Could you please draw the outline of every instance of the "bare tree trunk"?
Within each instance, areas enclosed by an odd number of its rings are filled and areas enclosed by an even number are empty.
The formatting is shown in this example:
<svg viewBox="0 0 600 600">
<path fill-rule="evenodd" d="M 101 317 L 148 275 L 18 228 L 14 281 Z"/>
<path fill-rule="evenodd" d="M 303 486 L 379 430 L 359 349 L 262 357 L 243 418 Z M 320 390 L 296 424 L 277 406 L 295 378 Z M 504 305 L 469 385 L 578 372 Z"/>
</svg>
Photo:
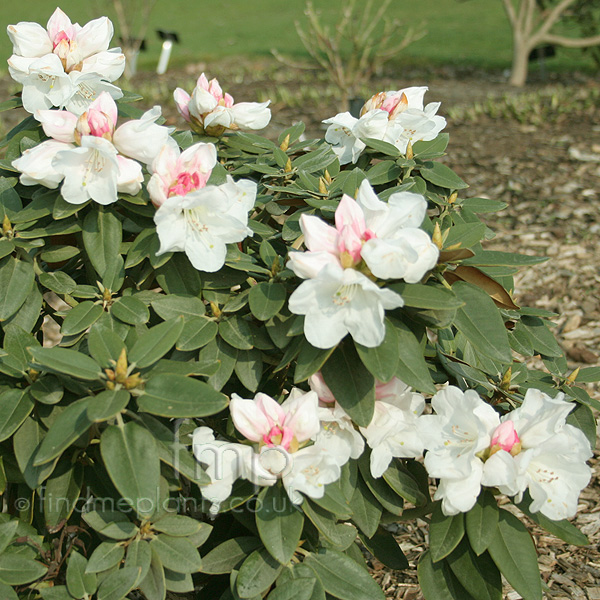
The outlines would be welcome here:
<svg viewBox="0 0 600 600">
<path fill-rule="evenodd" d="M 527 41 L 515 36 L 513 40 L 513 48 L 511 74 L 510 73 L 509 84 L 516 87 L 523 87 L 526 83 L 528 72 L 528 58 L 531 51 L 531 48 Z"/>
</svg>

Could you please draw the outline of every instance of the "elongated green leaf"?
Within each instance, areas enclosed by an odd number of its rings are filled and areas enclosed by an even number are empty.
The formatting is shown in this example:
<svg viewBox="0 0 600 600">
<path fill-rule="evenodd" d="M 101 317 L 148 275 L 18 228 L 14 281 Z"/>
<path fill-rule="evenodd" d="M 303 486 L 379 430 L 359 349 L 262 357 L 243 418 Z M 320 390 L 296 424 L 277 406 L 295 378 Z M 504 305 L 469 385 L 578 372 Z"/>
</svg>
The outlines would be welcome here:
<svg viewBox="0 0 600 600">
<path fill-rule="evenodd" d="M 74 551 L 70 554 L 66 574 L 66 581 L 69 592 L 74 598 L 83 598 L 86 594 L 91 596 L 97 590 L 97 579 L 95 574 L 85 572 L 88 562 L 89 561 L 76 551 Z"/>
<path fill-rule="evenodd" d="M 519 519 L 505 510 L 500 510 L 497 532 L 489 546 L 488 550 L 495 564 L 507 580 L 520 595 L 526 600 L 543 600 L 542 588 L 537 559 L 537 554 L 531 537 L 527 529 Z"/>
<path fill-rule="evenodd" d="M 269 553 L 282 564 L 288 563 L 293 555 L 299 542 L 304 522 L 303 514 L 290 501 L 284 489 L 280 486 L 266 487 L 259 495 L 259 508 L 256 513 L 256 523 L 261 539 Z"/>
<path fill-rule="evenodd" d="M 103 368 L 114 367 L 113 361 L 117 361 L 121 352 L 125 345 L 122 339 L 115 333 L 103 327 L 99 327 L 98 324 L 91 328 L 88 337 L 88 348 L 91 355 L 98 364 Z"/>
<path fill-rule="evenodd" d="M 99 319 L 103 312 L 102 306 L 89 301 L 83 302 L 68 311 L 61 328 L 61 333 L 66 336 L 76 334 L 89 328 L 95 321 Z"/>
<path fill-rule="evenodd" d="M 417 570 L 419 582 L 425 600 L 481 600 L 478 598 L 474 599 L 462 586 L 455 577 L 445 561 L 435 562 L 432 561 L 430 551 L 426 550 L 420 557 Z"/>
<path fill-rule="evenodd" d="M 409 567 L 408 561 L 401 549 L 400 546 L 392 534 L 384 530 L 380 530 L 368 539 L 364 534 L 359 534 L 362 542 L 365 546 L 378 560 L 391 569 L 403 570 Z"/>
<path fill-rule="evenodd" d="M 87 416 L 87 410 L 90 400 L 89 398 L 84 398 L 73 403 L 68 406 L 62 411 L 54 422 L 45 436 L 34 461 L 34 466 L 42 465 L 61 455 L 60 454 L 69 446 L 74 442 L 89 429 L 92 423 Z"/>
<path fill-rule="evenodd" d="M 399 495 L 406 500 L 416 505 L 420 505 L 425 503 L 426 497 L 419 488 L 418 484 L 414 477 L 397 461 L 393 461 L 383 475 L 384 479 L 391 488 Z"/>
<path fill-rule="evenodd" d="M 222 394 L 216 391 L 208 384 L 189 377 L 169 374 L 161 374 L 149 379 L 145 386 L 144 393 L 138 400 L 140 410 L 161 416 L 174 417 L 198 417 L 211 415 L 221 411 L 227 406 L 227 398 Z"/>
<path fill-rule="evenodd" d="M 464 260 L 462 264 L 480 266 L 528 266 L 548 261 L 548 258 L 507 252 L 495 251 L 480 251 L 473 257 Z"/>
<path fill-rule="evenodd" d="M 68 519 L 75 508 L 76 503 L 79 498 L 81 489 L 83 484 L 83 468 L 81 464 L 77 463 L 74 464 L 70 461 L 60 461 L 56 468 L 46 483 L 46 488 L 44 492 L 44 512 L 46 524 L 49 528 L 55 528 L 63 521 Z"/>
<path fill-rule="evenodd" d="M 262 282 L 252 287 L 249 294 L 249 304 L 252 314 L 258 319 L 262 321 L 266 321 L 278 313 L 285 303 L 287 296 L 285 288 L 282 284 Z"/>
<path fill-rule="evenodd" d="M 563 352 L 554 336 L 543 320 L 537 317 L 531 316 L 522 316 L 521 323 L 525 328 L 535 351 L 546 356 L 553 357 L 559 357 L 563 356 Z"/>
<path fill-rule="evenodd" d="M 281 584 L 278 581 L 277 588 L 269 594 L 269 600 L 312 600 L 315 587 L 317 583 L 316 578 L 311 578 L 301 577 L 303 578 L 294 579 Z"/>
<path fill-rule="evenodd" d="M 393 324 L 388 320 L 386 320 L 386 332 L 384 340 L 381 345 L 370 349 L 355 342 L 355 346 L 362 362 L 376 379 L 382 382 L 387 382 L 391 380 L 396 373 L 398 365 L 399 356 L 398 345 L 399 344 L 397 331 Z"/>
<path fill-rule="evenodd" d="M 343 553 L 329 549 L 325 549 L 316 554 L 311 554 L 306 557 L 304 563 L 314 570 L 327 593 L 341 600 L 384 600 L 384 595 L 382 590 L 367 571 L 357 567 L 357 563 Z"/>
<path fill-rule="evenodd" d="M 48 375 L 36 380 L 30 387 L 30 394 L 39 402 L 50 405 L 57 404 L 63 398 L 64 390 L 58 378 L 52 375 Z"/>
<path fill-rule="evenodd" d="M 454 325 L 480 353 L 502 363 L 512 363 L 512 354 L 508 339 L 507 331 L 500 313 L 490 296 L 483 290 L 473 285 L 462 282 L 456 282 L 452 287 L 458 298 L 466 304 L 457 310 Z"/>
<path fill-rule="evenodd" d="M 169 294 L 175 294 L 197 296 L 202 292 L 202 283 L 199 272 L 192 266 L 187 257 L 181 253 L 175 253 L 169 261 L 164 265 L 157 269 L 156 274 L 157 281 L 163 290 Z"/>
<path fill-rule="evenodd" d="M 50 290 L 58 294 L 69 294 L 73 292 L 77 286 L 76 282 L 68 275 L 61 271 L 54 271 L 56 272 L 42 273 L 38 276 L 38 278 L 40 284 Z"/>
<path fill-rule="evenodd" d="M 303 502 L 302 507 L 305 514 L 318 530 L 324 540 L 341 551 L 345 550 L 355 541 L 357 534 L 356 528 L 350 524 L 344 523 L 343 524 L 337 523 L 337 516 L 324 509 L 313 500 Z"/>
<path fill-rule="evenodd" d="M 242 384 L 249 390 L 253 392 L 257 391 L 263 372 L 263 365 L 262 356 L 259 350 L 255 348 L 238 352 L 238 358 L 235 365 L 235 372 Z"/>
<path fill-rule="evenodd" d="M 138 580 L 141 571 L 141 567 L 123 567 L 114 573 L 109 577 L 104 578 L 98 589 L 98 600 L 123 600 L 126 596 L 135 586 Z"/>
<path fill-rule="evenodd" d="M 83 242 L 89 259 L 98 274 L 103 277 L 108 268 L 113 266 L 118 256 L 118 252 L 122 239 L 122 226 L 120 220 L 112 209 L 96 205 L 93 210 L 88 213 L 84 220 L 82 232 Z"/>
<path fill-rule="evenodd" d="M 207 555 L 202 558 L 202 565 L 201 572 L 214 575 L 230 573 L 234 569 L 251 553 L 261 546 L 261 541 L 255 537 L 238 537 L 224 542 L 213 549 Z"/>
<path fill-rule="evenodd" d="M 356 424 L 366 427 L 371 421 L 374 413 L 375 391 L 375 381 L 373 376 L 362 363 L 353 345 L 343 342 L 334 351 L 322 368 L 322 374 L 326 383 L 336 399 Z"/>
<path fill-rule="evenodd" d="M 126 567 L 136 567 L 140 569 L 140 573 L 138 581 L 143 581 L 147 574 L 150 568 L 152 557 L 152 553 L 149 541 L 142 539 L 134 539 L 127 547 L 126 559 L 124 565 Z"/>
<path fill-rule="evenodd" d="M 262 549 L 253 551 L 244 561 L 239 570 L 236 583 L 238 595 L 242 598 L 252 598 L 257 595 L 261 594 L 271 586 L 283 568 L 281 564 L 271 556 L 266 549 Z"/>
<path fill-rule="evenodd" d="M 135 422 L 130 422 L 122 426 L 109 426 L 102 434 L 100 447 L 102 456 L 108 473 L 116 488 L 128 501 L 140 517 L 149 517 L 156 511 L 160 476 L 160 470 L 158 449 L 153 435 L 145 428 Z"/>
<path fill-rule="evenodd" d="M 349 504 L 352 511 L 352 520 L 363 533 L 369 538 L 373 536 L 377 530 L 381 517 L 382 511 L 381 507 L 360 476 L 357 481 L 357 485 Z"/>
<path fill-rule="evenodd" d="M 321 369 L 334 350 L 334 348 L 328 349 L 319 349 L 314 347 L 307 341 L 303 339 L 297 359 L 294 375 L 294 383 L 299 383 L 307 379 L 312 375 Z"/>
<path fill-rule="evenodd" d="M 139 337 L 131 350 L 129 357 L 129 361 L 136 364 L 140 368 L 148 367 L 156 362 L 166 354 L 175 344 L 180 335 L 184 325 L 183 317 L 178 317 L 172 320 L 166 321 L 153 327 Z"/>
<path fill-rule="evenodd" d="M 421 176 L 426 180 L 440 187 L 455 190 L 463 189 L 469 186 L 447 166 L 438 162 L 428 162 L 426 167 L 421 167 L 420 172 Z"/>
<path fill-rule="evenodd" d="M 252 334 L 247 322 L 243 319 L 237 316 L 233 316 L 225 320 L 224 320 L 219 323 L 219 334 L 222 338 L 224 340 L 234 348 L 241 350 L 249 350 L 253 348 L 253 339 Z"/>
<path fill-rule="evenodd" d="M 6 320 L 19 310 L 25 301 L 31 290 L 34 284 L 35 276 L 32 264 L 10 257 L 0 260 L 0 322 Z"/>
<path fill-rule="evenodd" d="M 153 529 L 174 537 L 188 536 L 198 532 L 202 528 L 203 524 L 202 522 L 184 515 L 172 514 L 168 514 L 153 523 Z"/>
<path fill-rule="evenodd" d="M 3 523 L 0 526 L 0 555 L 7 548 L 15 536 L 19 523 L 19 519 L 14 519 Z"/>
<path fill-rule="evenodd" d="M 100 379 L 101 375 L 101 370 L 99 365 L 90 357 L 80 352 L 68 349 L 56 347 L 49 348 L 35 347 L 30 347 L 29 349 L 36 367 L 41 367 L 42 370 L 69 375 L 75 378 L 91 381 Z"/>
<path fill-rule="evenodd" d="M 389 288 L 401 295 L 405 303 L 405 306 L 418 308 L 438 310 L 453 309 L 463 306 L 465 303 L 458 299 L 452 291 L 437 285 L 409 284 L 402 282 L 390 284 Z"/>
<path fill-rule="evenodd" d="M 445 516 L 441 509 L 441 504 L 437 504 L 432 514 L 429 531 L 430 533 L 430 544 L 431 558 L 435 563 L 446 557 L 453 551 L 463 538 L 465 530 L 464 527 L 464 517 L 462 513 L 452 516 Z"/>
<path fill-rule="evenodd" d="M 214 339 L 218 331 L 217 323 L 206 317 L 191 317 L 186 320 L 185 325 L 177 342 L 177 349 L 184 351 L 195 350 L 204 346 Z"/>
<path fill-rule="evenodd" d="M 41 563 L 21 555 L 9 553 L 5 553 L 0 556 L 0 582 L 10 585 L 23 585 L 35 581 L 47 573 L 47 567 Z"/>
<path fill-rule="evenodd" d="M 499 509 L 495 498 L 491 492 L 487 491 L 483 491 L 480 495 L 476 503 L 470 511 L 465 514 L 465 525 L 470 544 L 476 554 L 480 556 L 488 547 L 496 533 L 497 526 L 499 515 Z"/>
<path fill-rule="evenodd" d="M 487 552 L 477 556 L 464 538 L 459 545 L 446 560 L 454 575 L 469 594 L 478 600 L 502 600 L 502 582 L 500 573 Z"/>
<path fill-rule="evenodd" d="M 199 571 L 201 567 L 201 561 L 199 553 L 189 540 L 183 537 L 174 537 L 163 534 L 160 534 L 152 540 L 150 545 L 153 551 L 157 553 L 163 565 L 163 566 L 180 573 L 193 573 Z"/>
<path fill-rule="evenodd" d="M 125 296 L 116 300 L 111 307 L 111 313 L 118 319 L 128 324 L 137 325 L 145 323 L 149 320 L 150 314 L 146 305 L 140 300 L 133 296 Z"/>
<path fill-rule="evenodd" d="M 16 431 L 31 412 L 35 403 L 27 390 L 10 389 L 0 394 L 0 441 L 7 439 Z"/>
<path fill-rule="evenodd" d="M 102 422 L 112 418 L 125 409 L 130 399 L 130 395 L 128 391 L 124 390 L 105 390 L 89 401 L 87 412 L 87 416 L 90 421 L 97 422 Z"/>
<path fill-rule="evenodd" d="M 436 138 L 430 141 L 417 141 L 413 146 L 413 154 L 415 158 L 423 159 L 435 158 L 444 154 L 449 142 L 449 133 L 440 133 Z"/>
<path fill-rule="evenodd" d="M 396 374 L 400 379 L 418 391 L 428 393 L 435 393 L 436 389 L 423 354 L 423 350 L 412 330 L 407 325 L 401 321 L 394 319 L 392 322 L 396 330 L 398 342 L 398 353 L 399 357 Z"/>
<path fill-rule="evenodd" d="M 149 570 L 144 578 L 140 582 L 139 587 L 147 600 L 165 600 L 166 596 L 166 586 L 164 569 L 158 555 L 154 552 L 152 552 L 152 558 Z"/>
<path fill-rule="evenodd" d="M 165 320 L 167 320 L 181 316 L 187 321 L 197 317 L 202 317 L 205 313 L 205 306 L 201 299 L 195 296 L 187 295 L 179 295 L 171 294 L 167 296 L 161 295 L 151 302 L 152 307 L 159 316 Z"/>
</svg>

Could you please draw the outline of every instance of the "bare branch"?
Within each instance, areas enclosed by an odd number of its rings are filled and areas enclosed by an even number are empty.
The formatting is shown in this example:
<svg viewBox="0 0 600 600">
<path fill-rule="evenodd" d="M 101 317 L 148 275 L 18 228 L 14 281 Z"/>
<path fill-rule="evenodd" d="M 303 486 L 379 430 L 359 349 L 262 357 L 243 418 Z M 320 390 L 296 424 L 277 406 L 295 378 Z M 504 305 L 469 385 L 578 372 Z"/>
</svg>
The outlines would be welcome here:
<svg viewBox="0 0 600 600">
<path fill-rule="evenodd" d="M 575 0 L 563 0 L 548 12 L 548 16 L 547 16 L 538 33 L 541 37 L 545 37 L 550 30 L 558 21 L 564 12 Z"/>
<path fill-rule="evenodd" d="M 514 28 L 517 20 L 516 12 L 511 0 L 502 0 L 504 6 L 505 12 L 506 12 L 512 27 Z"/>
<path fill-rule="evenodd" d="M 600 45 L 600 35 L 583 38 L 570 38 L 558 35 L 548 34 L 543 37 L 543 41 L 549 43 L 572 48 L 583 48 L 598 45 Z"/>
</svg>

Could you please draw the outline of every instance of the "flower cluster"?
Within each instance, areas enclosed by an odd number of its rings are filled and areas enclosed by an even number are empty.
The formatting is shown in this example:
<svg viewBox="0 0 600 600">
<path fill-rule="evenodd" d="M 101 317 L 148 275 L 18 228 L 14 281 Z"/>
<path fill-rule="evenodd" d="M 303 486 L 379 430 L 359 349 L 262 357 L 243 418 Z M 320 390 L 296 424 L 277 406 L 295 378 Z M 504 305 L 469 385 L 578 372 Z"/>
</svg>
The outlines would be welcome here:
<svg viewBox="0 0 600 600">
<path fill-rule="evenodd" d="M 54 107 L 64 107 L 76 115 L 80 115 L 101 92 L 107 92 L 115 99 L 123 96 L 121 89 L 111 84 L 123 74 L 126 60 L 119 48 L 108 49 L 114 32 L 112 23 L 105 17 L 93 20 L 83 26 L 72 22 L 64 12 L 57 8 L 49 20 L 45 29 L 37 23 L 23 22 L 8 26 L 7 31 L 13 46 L 13 55 L 8 59 L 9 73 L 15 80 L 23 85 L 22 98 L 24 108 L 29 112 Z"/>
<path fill-rule="evenodd" d="M 291 294 L 289 306 L 293 313 L 305 315 L 305 334 L 309 342 L 320 349 L 334 347 L 348 332 L 358 342 L 368 347 L 379 346 L 385 337 L 384 310 L 402 307 L 403 301 L 399 294 L 377 285 L 372 279 L 402 279 L 410 283 L 419 282 L 436 263 L 440 252 L 427 233 L 419 228 L 426 214 L 427 202 L 423 196 L 409 192 L 392 193 L 387 203 L 379 199 L 366 179 L 361 185 L 355 200 L 347 195 L 343 196 L 335 213 L 335 228 L 314 216 L 302 215 L 300 222 L 307 251 L 290 253 L 288 266 L 298 276 L 306 280 Z"/>
<path fill-rule="evenodd" d="M 355 163 L 366 146 L 363 140 L 370 138 L 394 144 L 402 154 L 406 154 L 409 147 L 417 141 L 429 141 L 435 139 L 445 126 L 447 121 L 436 113 L 441 103 L 431 103 L 424 107 L 424 97 L 427 87 L 411 87 L 401 90 L 378 93 L 366 102 L 361 111 L 360 118 L 353 117 L 350 113 L 345 112 L 323 121 L 328 127 L 325 138 L 331 144 L 340 161 L 340 164 Z"/>
</svg>

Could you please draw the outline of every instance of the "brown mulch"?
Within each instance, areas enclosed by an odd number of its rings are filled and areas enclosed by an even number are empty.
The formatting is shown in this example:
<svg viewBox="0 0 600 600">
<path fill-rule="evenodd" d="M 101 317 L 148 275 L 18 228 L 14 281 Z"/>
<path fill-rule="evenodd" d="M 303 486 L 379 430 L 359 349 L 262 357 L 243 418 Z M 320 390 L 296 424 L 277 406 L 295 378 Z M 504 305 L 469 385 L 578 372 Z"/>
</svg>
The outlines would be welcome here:
<svg viewBox="0 0 600 600">
<path fill-rule="evenodd" d="M 518 303 L 557 312 L 555 333 L 567 354 L 570 368 L 600 365 L 600 243 L 600 110 L 599 106 L 585 112 L 523 122 L 508 118 L 492 119 L 484 115 L 473 119 L 449 120 L 450 144 L 445 162 L 470 184 L 464 195 L 500 199 L 509 206 L 487 223 L 498 235 L 487 243 L 486 249 L 514 251 L 551 257 L 549 261 L 523 271 L 516 277 L 515 298 Z M 557 600 L 600 600 L 600 462 L 597 455 L 591 462 L 594 475 L 589 487 L 581 494 L 578 513 L 573 522 L 589 537 L 590 545 L 580 548 L 566 544 L 532 524 L 531 529 L 538 551 L 542 576 L 548 586 L 547 597 Z M 453 108 L 464 108 L 489 97 L 520 93 L 510 89 L 501 74 L 459 72 L 447 69 L 426 73 L 387 73 L 372 85 L 373 91 L 429 84 L 426 101 L 442 101 L 441 115 Z M 258 100 L 257 91 L 285 86 L 292 94 L 301 88 L 297 81 L 306 79 L 306 74 L 287 68 L 278 69 L 263 61 L 255 66 L 227 61 L 219 64 L 189 66 L 185 72 L 171 73 L 162 79 L 142 74 L 136 82 L 172 88 L 204 70 L 216 75 L 237 100 Z M 427 543 L 427 524 L 418 520 L 398 528 L 397 538 L 411 565 L 407 571 L 391 571 L 373 559 L 371 564 L 374 575 L 384 588 L 388 600 L 422 600 L 416 577 L 416 564 Z M 319 120 L 336 114 L 335 98 L 325 93 L 326 82 L 315 76 L 313 85 L 323 87 L 323 97 L 292 108 L 279 101 L 273 105 L 273 121 L 267 133 L 273 136 L 293 122 L 304 119 L 309 136 L 320 136 L 324 132 Z M 598 87 L 596 82 L 571 74 L 551 83 Z M 170 124 L 182 126 L 172 106 L 164 111 Z M 3 113 L 2 126 L 6 129 L 17 116 Z M 505 600 L 516 600 L 521 597 L 506 586 Z M 2 98 L 13 84 L 0 79 Z M 535 82 L 527 91 L 544 90 L 548 84 Z M 590 393 L 600 399 L 597 387 L 589 386 Z"/>
</svg>

